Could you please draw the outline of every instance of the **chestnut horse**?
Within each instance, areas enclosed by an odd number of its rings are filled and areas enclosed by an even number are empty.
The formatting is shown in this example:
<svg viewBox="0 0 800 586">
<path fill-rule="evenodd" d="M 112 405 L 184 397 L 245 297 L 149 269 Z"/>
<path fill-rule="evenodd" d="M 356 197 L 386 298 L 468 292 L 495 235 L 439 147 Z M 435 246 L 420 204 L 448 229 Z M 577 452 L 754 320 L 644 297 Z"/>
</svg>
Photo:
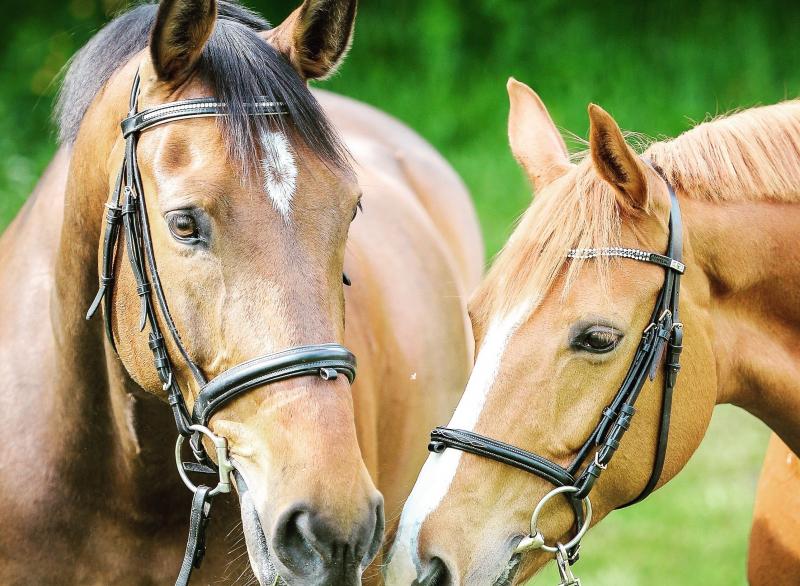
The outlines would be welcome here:
<svg viewBox="0 0 800 586">
<path fill-rule="evenodd" d="M 774 434 L 770 441 L 757 491 L 750 540 L 748 563 L 748 582 L 754 586 L 790 586 L 800 583 L 800 497 L 800 464 L 796 450 L 792 450 L 779 436 Z"/>
<path fill-rule="evenodd" d="M 132 9 L 100 31 L 72 61 L 59 102 L 61 147 L 32 196 L 0 240 L 0 417 L 5 439 L 0 447 L 1 487 L 0 584 L 166 584 L 175 578 L 185 548 L 190 496 L 174 469 L 175 424 L 138 319 L 140 300 L 123 243 L 118 247 L 109 316 L 114 346 L 105 338 L 102 319 L 83 319 L 97 290 L 105 205 L 115 186 L 125 147 L 120 130 L 137 70 L 140 77 L 139 110 L 183 99 L 211 96 L 227 104 L 230 116 L 177 120 L 142 132 L 137 150 L 154 252 L 170 311 L 188 355 L 208 379 L 248 359 L 304 344 L 343 343 L 357 356 L 360 367 L 355 383 L 304 376 L 249 390 L 216 412 L 208 427 L 227 439 L 231 458 L 246 487 L 239 486 L 245 545 L 227 535 L 240 517 L 237 500 L 219 497 L 209 526 L 207 558 L 196 576 L 198 584 L 243 577 L 249 563 L 261 584 L 357 584 L 383 539 L 383 508 L 396 517 L 423 462 L 418 453 L 404 449 L 453 409 L 472 363 L 472 341 L 464 301 L 482 271 L 482 245 L 474 211 L 460 178 L 428 144 L 397 121 L 353 100 L 308 90 L 306 81 L 332 75 L 350 46 L 356 0 L 307 0 L 276 29 L 237 4 L 210 0 L 165 0 Z M 199 389 L 169 335 L 166 346 L 189 409 Z M 290 114 L 279 119 L 249 115 L 246 105 L 264 97 L 283 103 Z M 345 290 L 343 271 L 353 283 Z"/>
<path fill-rule="evenodd" d="M 781 549 L 796 578 L 760 579 L 757 583 L 797 583 L 798 557 L 797 531 L 780 533 L 797 524 L 797 457 L 800 452 L 800 252 L 792 245 L 800 231 L 800 100 L 753 109 L 699 125 L 674 140 L 652 144 L 641 157 L 628 146 L 615 120 L 598 106 L 590 106 L 590 154 L 577 164 L 571 162 L 564 143 L 540 98 L 526 86 L 511 79 L 509 131 L 511 147 L 538 194 L 469 304 L 478 351 L 473 372 L 449 427 L 462 429 L 534 453 L 564 468 L 576 457 L 581 471 L 592 465 L 599 476 L 590 494 L 594 523 L 640 496 L 652 475 L 661 487 L 681 470 L 704 437 L 715 404 L 732 402 L 766 422 L 787 446 L 774 449 L 782 477 L 764 481 L 774 508 L 773 520 L 754 533 L 754 539 L 793 543 Z M 484 457 L 448 447 L 430 455 L 406 504 L 386 572 L 387 584 L 507 584 L 525 581 L 552 558 L 531 535 L 532 510 L 554 488 L 549 480 Z M 625 379 L 669 270 L 682 270 L 680 263 L 657 266 L 637 255 L 577 255 L 573 249 L 621 247 L 665 254 L 677 209 L 682 210 L 683 264 L 679 302 L 683 333 L 682 367 L 674 391 L 665 461 L 660 469 L 655 459 L 661 419 L 666 360 L 653 362 L 655 379 L 644 383 L 632 420 L 618 421 L 629 427 L 612 461 L 595 459 L 595 448 L 577 455 Z M 561 497 L 549 501 L 535 524 L 547 545 L 566 544 L 575 534 L 573 508 Z M 670 184 L 678 198 L 671 204 Z"/>
</svg>

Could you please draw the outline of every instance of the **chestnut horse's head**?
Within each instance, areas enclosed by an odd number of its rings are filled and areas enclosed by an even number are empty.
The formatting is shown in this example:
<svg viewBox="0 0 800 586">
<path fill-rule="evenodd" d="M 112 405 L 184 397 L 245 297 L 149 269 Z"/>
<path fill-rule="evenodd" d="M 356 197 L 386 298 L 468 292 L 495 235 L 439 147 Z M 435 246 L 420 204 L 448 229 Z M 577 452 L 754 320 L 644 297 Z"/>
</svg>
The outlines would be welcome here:
<svg viewBox="0 0 800 586">
<path fill-rule="evenodd" d="M 163 0 L 159 6 L 141 6 L 114 23 L 79 55 L 77 64 L 98 57 L 98 47 L 118 33 L 123 40 L 138 28 L 150 44 L 114 75 L 88 112 L 75 146 L 89 139 L 111 147 L 103 172 L 112 192 L 125 147 L 118 125 L 126 113 L 132 80 L 139 71 L 138 111 L 190 98 L 209 97 L 228 104 L 226 117 L 181 119 L 149 128 L 139 135 L 136 154 L 155 258 L 168 307 L 189 360 L 183 360 L 161 311 L 156 311 L 178 382 L 190 410 L 200 389 L 191 367 L 192 362 L 206 379 L 252 359 L 299 346 L 343 341 L 344 328 L 343 261 L 348 230 L 359 205 L 360 192 L 346 152 L 305 82 L 332 74 L 349 47 L 356 10 L 356 0 L 307 0 L 283 24 L 273 29 L 242 7 L 212 0 Z M 276 571 L 292 584 L 358 584 L 362 568 L 376 555 L 383 533 L 382 501 L 363 462 L 356 437 L 353 403 L 347 376 L 328 380 L 306 375 L 247 390 L 215 412 L 208 427 L 228 440 L 231 458 L 239 475 L 243 520 L 251 562 L 260 582 L 273 583 Z M 145 390 L 164 396 L 145 334 L 139 333 L 139 296 L 122 241 L 117 252 L 117 279 L 108 315 L 120 359 L 131 377 Z M 265 99 L 286 104 L 284 116 L 252 116 L 247 105 Z"/>
<path fill-rule="evenodd" d="M 596 449 L 580 452 L 625 379 L 665 282 L 664 267 L 617 257 L 568 258 L 569 250 L 619 246 L 665 254 L 670 232 L 671 197 L 665 180 L 628 146 L 612 117 L 596 105 L 590 106 L 590 155 L 577 165 L 570 162 L 566 146 L 538 96 L 526 86 L 511 79 L 508 88 L 511 101 L 509 132 L 512 150 L 534 186 L 537 196 L 469 305 L 478 353 L 465 393 L 448 427 L 467 430 L 538 455 L 565 468 L 577 460 L 577 476 L 592 462 Z M 449 447 L 431 454 L 405 507 L 386 573 L 388 584 L 508 584 L 528 577 L 554 555 L 536 549 L 514 555 L 521 540 L 529 534 L 532 510 L 554 486 L 549 480 L 485 457 Z M 710 362 L 711 347 L 698 322 L 704 319 L 698 305 L 697 281 L 687 274 L 679 304 L 688 342 L 682 360 L 684 369 L 674 395 L 669 451 L 660 478 L 661 485 L 678 472 L 701 440 L 717 395 L 713 373 L 700 373 L 698 365 Z M 636 403 L 636 415 L 616 454 L 590 492 L 595 522 L 638 496 L 651 478 L 660 420 L 664 371 L 661 361 L 654 381 L 646 380 Z M 536 524 L 547 544 L 567 543 L 574 533 L 574 511 L 560 495 L 545 507 Z M 690 243 L 684 241 L 683 256 L 690 274 L 693 260 Z M 691 379 L 691 394 L 685 385 Z"/>
</svg>

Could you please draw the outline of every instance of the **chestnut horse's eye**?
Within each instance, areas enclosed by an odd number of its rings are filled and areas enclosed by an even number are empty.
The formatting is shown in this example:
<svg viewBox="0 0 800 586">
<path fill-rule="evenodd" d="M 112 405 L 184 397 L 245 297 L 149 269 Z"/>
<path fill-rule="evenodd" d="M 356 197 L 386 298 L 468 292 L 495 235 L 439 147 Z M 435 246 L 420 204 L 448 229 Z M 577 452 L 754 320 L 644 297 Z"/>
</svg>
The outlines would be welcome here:
<svg viewBox="0 0 800 586">
<path fill-rule="evenodd" d="M 605 353 L 611 351 L 618 345 L 622 338 L 622 334 L 611 328 L 600 326 L 594 326 L 583 333 L 577 341 L 577 346 L 582 349 L 595 353 Z"/>
<path fill-rule="evenodd" d="M 197 240 L 199 236 L 197 224 L 195 219 L 192 215 L 185 212 L 178 211 L 167 214 L 167 221 L 171 234 L 178 240 L 184 242 L 192 242 Z"/>
</svg>

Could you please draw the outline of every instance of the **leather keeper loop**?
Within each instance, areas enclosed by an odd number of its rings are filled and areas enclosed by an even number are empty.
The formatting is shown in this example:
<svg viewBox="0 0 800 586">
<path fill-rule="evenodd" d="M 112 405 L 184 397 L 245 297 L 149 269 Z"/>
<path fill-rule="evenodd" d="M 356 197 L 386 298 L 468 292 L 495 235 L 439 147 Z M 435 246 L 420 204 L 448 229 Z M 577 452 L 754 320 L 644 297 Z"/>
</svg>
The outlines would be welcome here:
<svg viewBox="0 0 800 586">
<path fill-rule="evenodd" d="M 107 206 L 107 211 L 106 216 L 108 224 L 114 225 L 119 222 L 122 216 L 122 208 L 119 206 Z"/>
<path fill-rule="evenodd" d="M 150 333 L 149 340 L 148 344 L 151 350 L 151 351 L 155 352 L 157 349 L 165 347 L 164 340 L 163 336 Z"/>
</svg>

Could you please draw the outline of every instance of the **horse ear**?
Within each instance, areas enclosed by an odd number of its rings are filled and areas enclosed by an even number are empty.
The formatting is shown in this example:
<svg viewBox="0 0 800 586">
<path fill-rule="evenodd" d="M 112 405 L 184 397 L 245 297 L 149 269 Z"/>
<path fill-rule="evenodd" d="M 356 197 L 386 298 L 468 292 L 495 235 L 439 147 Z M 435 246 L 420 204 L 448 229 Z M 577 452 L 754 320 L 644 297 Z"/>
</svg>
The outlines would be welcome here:
<svg viewBox="0 0 800 586">
<path fill-rule="evenodd" d="M 646 171 L 643 163 L 635 151 L 627 144 L 619 127 L 611 115 L 595 104 L 589 105 L 590 130 L 590 149 L 593 162 L 600 176 L 615 188 L 620 204 L 626 209 L 645 208 L 647 203 L 647 192 Z"/>
<path fill-rule="evenodd" d="M 152 30 L 150 47 L 152 61 L 158 78 L 173 85 L 178 85 L 187 79 L 191 73 L 213 31 L 217 16 L 217 0 L 161 0 L 155 23 Z"/>
<path fill-rule="evenodd" d="M 508 133 L 512 153 L 526 172 L 536 191 L 566 172 L 570 167 L 567 147 L 539 96 L 528 86 L 510 77 L 507 86 L 510 102 L 510 108 L 508 124 Z"/>
<path fill-rule="evenodd" d="M 267 40 L 278 50 L 285 55 L 303 79 L 323 79 L 332 75 L 343 61 L 351 44 L 357 8 L 357 0 L 304 0 L 303 4 L 288 16 L 286 20 L 266 34 Z"/>
</svg>

